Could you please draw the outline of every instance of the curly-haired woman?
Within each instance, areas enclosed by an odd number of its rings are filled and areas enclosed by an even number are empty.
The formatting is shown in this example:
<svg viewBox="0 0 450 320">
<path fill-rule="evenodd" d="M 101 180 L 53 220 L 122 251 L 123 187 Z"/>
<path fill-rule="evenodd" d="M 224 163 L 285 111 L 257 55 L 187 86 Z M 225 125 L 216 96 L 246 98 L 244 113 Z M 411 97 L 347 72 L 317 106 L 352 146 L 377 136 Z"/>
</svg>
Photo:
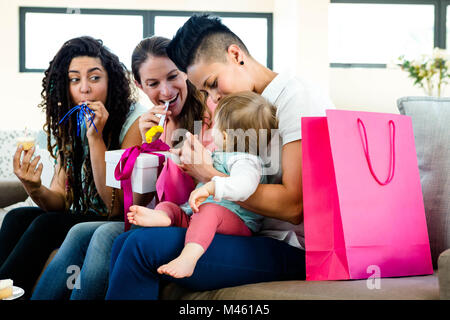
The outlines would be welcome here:
<svg viewBox="0 0 450 320">
<path fill-rule="evenodd" d="M 148 97 L 154 105 L 149 111 L 140 117 L 139 127 L 143 141 L 147 130 L 159 123 L 159 118 L 156 114 L 167 114 L 164 124 L 164 131 L 160 139 L 172 147 L 178 146 L 184 139 L 183 132 L 201 133 L 203 145 L 211 151 L 214 147 L 213 140 L 209 130 L 212 124 L 212 111 L 204 104 L 204 96 L 188 81 L 185 73 L 181 72 L 167 56 L 166 49 L 170 42 L 167 38 L 155 36 L 141 40 L 132 53 L 132 71 L 136 84 Z M 124 222 L 88 222 L 80 223 L 71 228 L 59 251 L 46 269 L 33 293 L 32 300 L 55 300 L 59 299 L 88 300 L 104 299 L 107 290 L 110 259 L 111 251 L 114 239 L 124 231 Z M 80 272 L 74 285 L 67 286 L 67 282 L 76 278 L 65 272 L 72 266 L 78 266 Z M 151 198 L 145 195 L 139 201 L 145 204 Z M 168 110 L 164 111 L 164 101 L 170 101 Z"/>
<path fill-rule="evenodd" d="M 120 215 L 122 195 L 105 185 L 105 151 L 130 147 L 141 143 L 142 139 L 139 130 L 139 116 L 148 110 L 134 101 L 127 70 L 117 57 L 104 46 L 101 40 L 97 40 L 90 37 L 78 37 L 65 42 L 51 62 L 43 78 L 42 101 L 40 105 L 46 112 L 46 121 L 44 128 L 47 134 L 48 148 L 56 163 L 51 184 L 48 188 L 41 184 L 42 164 L 38 164 L 39 156 L 33 158 L 34 148 L 25 152 L 20 145 L 16 151 L 13 162 L 14 172 L 20 180 L 28 194 L 39 207 L 29 207 L 14 209 L 5 216 L 0 232 L 0 278 L 10 278 L 29 295 L 50 253 L 61 244 L 70 228 L 75 224 L 86 221 L 108 220 Z M 85 103 L 95 113 L 93 125 L 79 126 L 75 115 L 68 118 L 67 122 L 59 123 L 73 107 Z M 82 130 L 78 135 L 78 127 Z"/>
</svg>

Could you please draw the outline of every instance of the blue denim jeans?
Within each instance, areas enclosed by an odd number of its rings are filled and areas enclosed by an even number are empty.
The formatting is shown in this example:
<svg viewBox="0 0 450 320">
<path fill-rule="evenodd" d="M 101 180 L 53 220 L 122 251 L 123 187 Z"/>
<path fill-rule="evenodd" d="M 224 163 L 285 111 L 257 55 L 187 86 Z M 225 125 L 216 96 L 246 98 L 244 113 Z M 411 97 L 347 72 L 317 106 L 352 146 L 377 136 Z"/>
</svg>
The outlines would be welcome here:
<svg viewBox="0 0 450 320">
<path fill-rule="evenodd" d="M 172 227 L 146 227 L 135 230 L 131 230 L 117 237 L 112 248 L 109 287 L 105 298 L 113 300 L 119 299 L 150 300 L 158 299 L 160 280 L 174 282 L 193 291 L 202 291 L 267 281 L 298 280 L 305 279 L 305 251 L 273 238 L 258 236 L 247 237 L 216 234 L 209 248 L 199 260 L 191 277 L 176 279 L 166 275 L 161 275 L 156 271 L 158 267 L 176 258 L 184 247 L 186 228 Z"/>
<path fill-rule="evenodd" d="M 85 300 L 89 300 L 104 299 L 107 290 L 111 249 L 113 244 L 114 239 L 124 231 L 124 222 L 99 221 L 92 222 L 80 223 L 71 228 L 59 250 L 43 274 L 32 296 L 31 300 L 58 300 L 62 299 Z"/>
</svg>

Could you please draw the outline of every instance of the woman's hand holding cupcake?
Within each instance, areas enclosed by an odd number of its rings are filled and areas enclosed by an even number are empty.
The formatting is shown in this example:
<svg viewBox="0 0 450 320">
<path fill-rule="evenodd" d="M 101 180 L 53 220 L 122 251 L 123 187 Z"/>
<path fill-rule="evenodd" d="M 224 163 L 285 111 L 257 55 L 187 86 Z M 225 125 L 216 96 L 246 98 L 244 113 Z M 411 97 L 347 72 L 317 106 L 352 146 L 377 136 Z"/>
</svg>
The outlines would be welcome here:
<svg viewBox="0 0 450 320">
<path fill-rule="evenodd" d="M 14 174 L 17 176 L 24 186 L 28 194 L 32 195 L 32 193 L 40 188 L 42 183 L 41 178 L 43 168 L 43 164 L 39 163 L 40 157 L 39 155 L 31 159 L 35 151 L 35 147 L 32 147 L 31 149 L 24 151 L 22 145 L 19 145 L 14 155 L 13 160 L 13 166 Z M 24 154 L 21 161 L 22 151 Z"/>
</svg>

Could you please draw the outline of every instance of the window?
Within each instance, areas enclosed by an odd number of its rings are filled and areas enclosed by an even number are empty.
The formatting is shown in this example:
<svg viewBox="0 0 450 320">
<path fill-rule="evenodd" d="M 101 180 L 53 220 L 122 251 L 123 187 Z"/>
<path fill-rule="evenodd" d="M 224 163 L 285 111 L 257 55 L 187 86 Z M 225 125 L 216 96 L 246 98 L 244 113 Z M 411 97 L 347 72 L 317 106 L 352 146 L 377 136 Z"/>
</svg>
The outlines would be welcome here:
<svg viewBox="0 0 450 320">
<path fill-rule="evenodd" d="M 23 58 L 21 62 L 20 71 L 41 71 L 46 69 L 50 61 L 65 41 L 78 36 L 88 35 L 102 40 L 105 46 L 112 50 L 127 67 L 131 68 L 131 52 L 144 35 L 144 16 L 135 12 L 99 10 L 83 10 L 81 14 L 75 10 L 68 13 L 59 9 L 49 9 L 45 10 L 24 10 L 21 14 L 21 33 L 23 34 L 20 51 Z"/>
<path fill-rule="evenodd" d="M 101 39 L 105 45 L 112 50 L 127 67 L 131 69 L 131 54 L 137 43 L 144 38 L 155 34 L 172 38 L 178 29 L 194 12 L 166 11 L 131 10 L 44 8 L 20 7 L 20 72 L 43 72 L 48 66 L 49 62 L 64 42 L 71 38 L 86 35 Z M 271 68 L 272 64 L 272 13 L 234 13 L 222 12 L 220 13 L 211 13 L 222 18 L 223 22 L 242 39 L 255 59 Z"/>
<path fill-rule="evenodd" d="M 218 14 L 221 18 L 223 23 L 243 41 L 250 53 L 258 62 L 271 67 L 271 52 L 269 55 L 269 45 L 268 41 L 270 36 L 268 33 L 270 26 L 269 20 L 265 17 L 229 17 Z M 155 15 L 155 34 L 167 37 L 169 39 L 173 37 L 178 29 L 180 27 L 187 21 L 190 15 L 181 16 L 159 15 Z"/>
<path fill-rule="evenodd" d="M 433 47 L 445 48 L 445 28 L 447 19 L 446 14 L 446 0 L 407 0 L 403 1 L 397 0 L 388 1 L 372 0 L 355 0 L 351 1 L 339 0 L 331 0 L 329 8 L 329 51 L 330 63 L 332 67 L 384 67 L 388 64 L 404 54 L 411 57 L 431 53 Z"/>
<path fill-rule="evenodd" d="M 445 14 L 444 12 L 446 19 L 446 29 L 445 27 L 446 33 L 446 44 L 450 44 L 450 11 L 449 13 L 450 7 L 450 1 L 447 1 L 445 5 Z"/>
</svg>

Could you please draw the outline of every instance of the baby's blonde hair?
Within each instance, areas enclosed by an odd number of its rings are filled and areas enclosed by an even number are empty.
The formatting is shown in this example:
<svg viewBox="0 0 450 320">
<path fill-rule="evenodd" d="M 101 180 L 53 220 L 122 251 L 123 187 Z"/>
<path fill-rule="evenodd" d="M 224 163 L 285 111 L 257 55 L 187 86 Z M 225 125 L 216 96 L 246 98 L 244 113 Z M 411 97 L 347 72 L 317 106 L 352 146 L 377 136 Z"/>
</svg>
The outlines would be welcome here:
<svg viewBox="0 0 450 320">
<path fill-rule="evenodd" d="M 254 154 L 258 154 L 257 150 L 260 150 L 260 134 L 267 134 L 266 147 L 271 138 L 271 129 L 278 129 L 278 120 L 276 116 L 276 107 L 271 104 L 264 98 L 260 95 L 250 91 L 245 91 L 227 95 L 224 98 L 220 99 L 215 111 L 215 121 L 217 128 L 221 131 L 227 132 L 226 151 L 242 151 Z M 245 150 L 236 150 L 239 144 L 234 142 L 235 138 L 240 138 L 236 135 L 240 132 L 246 134 L 245 141 Z M 250 139 L 255 143 L 250 143 Z"/>
</svg>

